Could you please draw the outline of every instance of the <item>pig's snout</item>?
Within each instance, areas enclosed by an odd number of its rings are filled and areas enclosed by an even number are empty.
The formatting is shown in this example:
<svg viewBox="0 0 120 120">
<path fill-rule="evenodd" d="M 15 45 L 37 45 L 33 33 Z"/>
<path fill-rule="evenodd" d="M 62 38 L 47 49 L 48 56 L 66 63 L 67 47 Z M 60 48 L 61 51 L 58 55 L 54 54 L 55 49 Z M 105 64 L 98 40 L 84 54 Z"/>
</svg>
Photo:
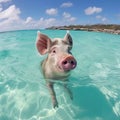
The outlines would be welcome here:
<svg viewBox="0 0 120 120">
<path fill-rule="evenodd" d="M 61 60 L 60 65 L 61 67 L 64 71 L 68 71 L 74 69 L 76 67 L 77 63 L 74 57 L 73 56 L 69 56 Z"/>
</svg>

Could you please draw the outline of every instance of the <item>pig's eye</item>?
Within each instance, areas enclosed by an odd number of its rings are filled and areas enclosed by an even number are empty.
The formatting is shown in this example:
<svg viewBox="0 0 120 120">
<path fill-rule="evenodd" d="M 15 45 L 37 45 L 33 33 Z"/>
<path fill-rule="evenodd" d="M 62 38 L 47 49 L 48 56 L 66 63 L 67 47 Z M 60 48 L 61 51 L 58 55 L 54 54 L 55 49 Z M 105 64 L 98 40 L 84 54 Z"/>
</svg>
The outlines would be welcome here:
<svg viewBox="0 0 120 120">
<path fill-rule="evenodd" d="M 56 53 L 55 49 L 54 51 L 53 49 L 53 53 Z"/>
<path fill-rule="evenodd" d="M 56 53 L 56 50 L 53 50 L 52 53 Z"/>
<path fill-rule="evenodd" d="M 54 49 L 51 49 L 51 53 L 53 54 L 57 53 L 57 52 L 56 48 L 52 48 Z"/>
</svg>

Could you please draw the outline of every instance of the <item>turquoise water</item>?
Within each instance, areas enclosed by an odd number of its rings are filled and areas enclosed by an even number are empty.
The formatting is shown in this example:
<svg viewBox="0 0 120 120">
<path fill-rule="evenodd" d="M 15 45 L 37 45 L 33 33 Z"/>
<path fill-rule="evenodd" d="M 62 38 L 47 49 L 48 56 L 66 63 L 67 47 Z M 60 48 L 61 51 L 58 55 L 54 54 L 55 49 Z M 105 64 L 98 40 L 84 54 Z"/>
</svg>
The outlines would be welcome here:
<svg viewBox="0 0 120 120">
<path fill-rule="evenodd" d="M 0 120 L 120 120 L 120 36 L 105 33 L 101 33 L 80 31 L 70 31 L 74 42 L 74 46 L 72 52 L 76 58 L 78 63 L 77 67 L 72 73 L 70 77 L 69 87 L 70 87 L 73 93 L 74 98 L 72 101 L 64 90 L 63 87 L 58 84 L 55 85 L 55 89 L 57 94 L 57 98 L 59 103 L 59 108 L 53 109 L 51 103 L 49 92 L 45 84 L 42 74 L 40 73 L 39 66 L 40 62 L 44 57 L 40 56 L 37 52 L 35 45 L 36 34 L 37 30 L 29 30 L 27 31 L 20 31 L 0 33 Z M 57 37 L 64 37 L 67 31 L 45 30 L 40 31 L 48 35 L 52 38 Z"/>
</svg>

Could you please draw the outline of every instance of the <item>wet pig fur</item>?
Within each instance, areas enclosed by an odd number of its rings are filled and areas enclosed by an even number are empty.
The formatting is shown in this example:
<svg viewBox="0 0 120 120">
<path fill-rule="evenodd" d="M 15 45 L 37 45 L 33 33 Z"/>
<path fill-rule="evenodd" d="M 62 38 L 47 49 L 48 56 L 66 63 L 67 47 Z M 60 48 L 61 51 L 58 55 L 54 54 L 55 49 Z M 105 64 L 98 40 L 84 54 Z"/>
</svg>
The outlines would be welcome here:
<svg viewBox="0 0 120 120">
<path fill-rule="evenodd" d="M 56 94 L 54 90 L 54 81 L 59 81 L 59 80 L 63 81 L 67 81 L 69 76 L 70 76 L 70 71 L 74 69 L 75 68 L 77 64 L 76 60 L 73 56 L 71 52 L 72 46 L 73 48 L 73 43 L 71 35 L 67 32 L 64 38 L 54 38 L 52 41 L 47 35 L 40 33 L 38 30 L 37 37 L 36 46 L 39 53 L 42 55 L 48 54 L 46 58 L 41 63 L 42 72 L 46 81 L 47 86 L 49 90 L 51 96 L 53 107 L 58 107 L 58 102 L 56 96 Z M 66 84 L 64 84 L 64 87 L 70 96 L 71 100 L 73 98 L 72 93 L 69 88 L 68 88 Z M 51 80 L 53 81 L 48 81 Z"/>
</svg>

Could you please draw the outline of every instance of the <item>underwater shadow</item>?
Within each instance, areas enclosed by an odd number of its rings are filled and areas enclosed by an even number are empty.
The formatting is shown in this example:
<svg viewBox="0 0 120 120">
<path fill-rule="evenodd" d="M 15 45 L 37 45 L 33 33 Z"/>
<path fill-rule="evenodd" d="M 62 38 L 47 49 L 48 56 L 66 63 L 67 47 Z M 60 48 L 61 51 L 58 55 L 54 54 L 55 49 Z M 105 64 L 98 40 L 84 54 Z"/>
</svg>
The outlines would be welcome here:
<svg viewBox="0 0 120 120">
<path fill-rule="evenodd" d="M 76 114 L 75 119 L 80 118 L 80 119 L 99 120 L 118 120 L 118 118 L 115 114 L 112 108 L 112 107 L 109 102 L 106 98 L 104 94 L 95 86 L 94 85 L 90 85 L 86 86 L 82 85 L 83 86 L 78 86 L 73 88 L 72 86 L 72 88 L 73 96 L 74 94 L 73 104 L 79 108 L 81 112 L 77 113 Z M 86 81 L 91 81 L 91 80 L 89 77 L 84 79 Z"/>
</svg>

